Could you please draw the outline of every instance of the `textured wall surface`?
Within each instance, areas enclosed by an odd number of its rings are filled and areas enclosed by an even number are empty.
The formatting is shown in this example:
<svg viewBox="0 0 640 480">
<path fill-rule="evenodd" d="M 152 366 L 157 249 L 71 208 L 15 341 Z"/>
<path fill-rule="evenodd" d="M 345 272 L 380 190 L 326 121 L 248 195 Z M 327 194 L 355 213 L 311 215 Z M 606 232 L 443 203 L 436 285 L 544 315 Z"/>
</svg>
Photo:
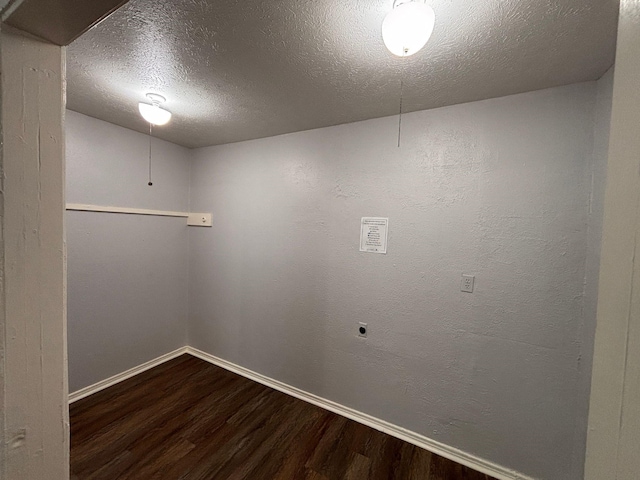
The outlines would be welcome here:
<svg viewBox="0 0 640 480">
<path fill-rule="evenodd" d="M 589 219 L 587 235 L 587 253 L 585 265 L 584 317 L 582 331 L 583 355 L 581 359 L 581 390 L 580 397 L 582 402 L 579 410 L 584 411 L 588 410 L 590 391 L 596 321 L 602 228 L 606 179 L 613 86 L 613 67 L 597 83 L 597 91 L 594 133 L 594 150 L 591 180 L 592 188 L 589 204 Z M 584 454 L 586 442 L 588 415 L 579 417 L 578 434 L 583 440 L 575 445 L 576 451 L 580 453 L 580 464 L 575 465 L 575 469 L 584 469 Z"/>
<path fill-rule="evenodd" d="M 640 470 L 640 401 L 640 284 L 640 178 L 639 166 L 640 150 L 640 137 L 637 132 L 640 121 L 640 91 L 636 82 L 640 75 L 640 3 L 636 0 L 622 0 L 620 12 L 620 23 L 613 94 L 606 193 L 605 198 L 597 317 L 589 423 L 589 431 L 585 479 L 614 478 L 618 480 L 632 480 L 637 478 Z"/>
<path fill-rule="evenodd" d="M 167 96 L 167 107 L 175 114 L 171 124 L 158 131 L 160 137 L 190 147 L 221 144 L 396 114 L 403 68 L 405 81 L 405 111 L 413 111 L 495 97 L 599 78 L 613 64 L 618 0 L 429 0 L 437 16 L 433 37 L 422 51 L 404 61 L 387 52 L 381 37 L 381 24 L 394 0 L 355 0 L 340 2 L 333 0 L 155 0 L 133 0 L 73 43 L 68 50 L 69 109 L 144 132 L 146 126 L 136 108 L 150 90 Z"/>
<path fill-rule="evenodd" d="M 153 217 L 102 213 L 67 211 L 69 385 L 72 392 L 186 345 L 187 296 L 187 226 L 184 218 Z M 155 138 L 153 145 L 154 187 L 147 187 L 148 136 L 72 112 L 67 112 L 67 202 L 179 211 L 187 211 L 189 172 L 189 150 Z"/>
<path fill-rule="evenodd" d="M 0 395 L 0 479 L 32 479 L 69 480 L 69 442 L 66 355 L 66 283 L 64 229 L 64 49 L 3 30 L 0 39 L 2 113 L 0 121 L 2 125 L 0 199 Z"/>
<path fill-rule="evenodd" d="M 152 167 L 153 187 L 148 187 L 149 136 L 71 111 L 66 116 L 67 136 L 67 183 L 66 188 L 67 202 L 164 210 L 186 211 L 188 207 L 188 187 L 189 181 L 188 168 L 189 150 L 174 144 L 154 138 L 151 143 L 152 153 Z"/>
<path fill-rule="evenodd" d="M 302 389 L 391 422 L 528 475 L 551 480 L 581 478 L 584 455 L 585 379 L 589 372 L 580 361 L 590 355 L 583 334 L 586 285 L 591 282 L 585 259 L 596 252 L 590 245 L 589 227 L 598 225 L 588 206 L 603 158 L 593 159 L 597 85 L 593 82 L 411 114 L 404 117 L 402 148 L 396 147 L 397 117 L 392 117 L 247 142 L 195 150 L 191 170 L 191 210 L 213 212 L 214 228 L 190 230 L 190 345 Z M 388 255 L 377 255 L 358 252 L 359 222 L 361 216 L 389 216 L 390 227 Z M 476 275 L 475 293 L 460 293 L 460 274 Z M 358 338 L 356 328 L 360 321 L 369 323 L 368 339 Z"/>
</svg>

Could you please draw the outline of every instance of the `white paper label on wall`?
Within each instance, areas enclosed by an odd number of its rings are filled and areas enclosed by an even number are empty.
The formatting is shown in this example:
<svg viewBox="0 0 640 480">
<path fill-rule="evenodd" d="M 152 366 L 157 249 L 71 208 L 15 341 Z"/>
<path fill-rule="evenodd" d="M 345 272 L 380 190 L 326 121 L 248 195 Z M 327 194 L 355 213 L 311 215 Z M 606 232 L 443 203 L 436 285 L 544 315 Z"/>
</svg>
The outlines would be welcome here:
<svg viewBox="0 0 640 480">
<path fill-rule="evenodd" d="M 365 252 L 386 254 L 387 248 L 388 218 L 372 217 L 362 217 L 361 224 L 360 251 Z"/>
</svg>

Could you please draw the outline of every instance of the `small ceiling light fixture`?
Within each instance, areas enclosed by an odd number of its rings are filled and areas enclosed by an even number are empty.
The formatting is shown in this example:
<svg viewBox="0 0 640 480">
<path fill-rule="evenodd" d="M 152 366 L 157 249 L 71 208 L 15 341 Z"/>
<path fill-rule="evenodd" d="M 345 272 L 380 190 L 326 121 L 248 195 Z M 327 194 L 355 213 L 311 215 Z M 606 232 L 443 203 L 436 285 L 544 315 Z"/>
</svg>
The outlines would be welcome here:
<svg viewBox="0 0 640 480">
<path fill-rule="evenodd" d="M 392 54 L 404 58 L 415 54 L 425 46 L 433 32 L 435 24 L 435 14 L 432 8 L 426 4 L 426 0 L 394 0 L 392 9 L 385 17 L 382 24 L 382 36 L 386 47 Z M 403 106 L 404 78 L 404 63 L 403 61 L 400 82 L 400 99 L 398 129 L 398 147 L 400 147 Z"/>
<path fill-rule="evenodd" d="M 139 111 L 142 116 L 149 124 L 149 155 L 148 186 L 153 186 L 152 177 L 152 134 L 154 125 L 159 126 L 167 124 L 170 120 L 172 115 L 171 112 L 160 107 L 160 104 L 166 101 L 165 97 L 158 94 L 151 93 L 147 93 L 146 96 L 152 103 L 151 105 L 140 102 L 139 105 Z"/>
<path fill-rule="evenodd" d="M 382 35 L 384 43 L 390 52 L 399 57 L 411 56 L 423 48 L 433 33 L 435 22 L 435 14 L 432 8 L 422 0 L 394 0 L 393 8 L 385 17 L 382 24 Z"/>
<path fill-rule="evenodd" d="M 164 103 L 166 100 L 163 96 L 152 93 L 147 93 L 146 96 L 152 103 L 151 105 L 146 103 L 139 102 L 139 111 L 143 118 L 152 125 L 156 125 L 158 126 L 167 124 L 172 116 L 171 112 L 160 107 L 160 104 Z"/>
</svg>

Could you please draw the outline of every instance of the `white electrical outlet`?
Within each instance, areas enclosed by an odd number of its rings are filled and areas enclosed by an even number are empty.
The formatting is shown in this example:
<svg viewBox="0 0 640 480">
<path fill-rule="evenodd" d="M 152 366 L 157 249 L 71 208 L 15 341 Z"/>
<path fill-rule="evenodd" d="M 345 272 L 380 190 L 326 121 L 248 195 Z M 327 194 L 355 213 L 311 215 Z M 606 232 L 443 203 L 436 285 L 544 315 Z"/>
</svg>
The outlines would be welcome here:
<svg viewBox="0 0 640 480">
<path fill-rule="evenodd" d="M 368 327 L 367 323 L 359 322 L 358 327 L 358 336 L 361 337 L 365 338 L 367 337 Z"/>
<path fill-rule="evenodd" d="M 469 293 L 473 293 L 475 277 L 470 275 L 467 275 L 463 274 L 462 276 L 461 287 L 461 291 L 464 292 Z"/>
</svg>

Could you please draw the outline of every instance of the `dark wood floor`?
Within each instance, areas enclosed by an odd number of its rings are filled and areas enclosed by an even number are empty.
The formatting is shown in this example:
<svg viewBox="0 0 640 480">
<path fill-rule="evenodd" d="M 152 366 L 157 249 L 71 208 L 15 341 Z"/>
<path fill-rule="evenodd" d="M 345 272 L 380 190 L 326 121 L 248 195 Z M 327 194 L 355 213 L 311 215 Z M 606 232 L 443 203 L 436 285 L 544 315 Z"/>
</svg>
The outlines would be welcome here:
<svg viewBox="0 0 640 480">
<path fill-rule="evenodd" d="M 178 358 L 77 402 L 71 405 L 71 480 L 100 479 L 160 479 L 164 480 L 183 479 L 309 479 L 316 480 L 351 479 L 492 480 L 486 476 L 392 437 L 241 377 L 188 355 Z"/>
</svg>

